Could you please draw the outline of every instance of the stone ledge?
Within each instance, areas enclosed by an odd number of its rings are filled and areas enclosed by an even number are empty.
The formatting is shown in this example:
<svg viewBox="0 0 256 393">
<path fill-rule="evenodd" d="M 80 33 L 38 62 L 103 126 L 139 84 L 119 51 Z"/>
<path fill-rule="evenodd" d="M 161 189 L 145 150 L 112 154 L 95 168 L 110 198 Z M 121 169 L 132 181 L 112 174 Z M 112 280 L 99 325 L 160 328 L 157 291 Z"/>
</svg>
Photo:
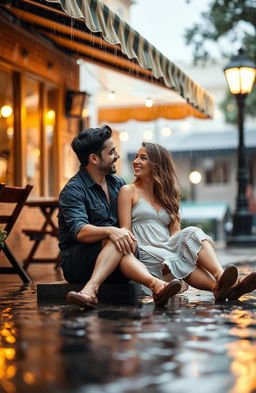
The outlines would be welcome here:
<svg viewBox="0 0 256 393">
<path fill-rule="evenodd" d="M 125 304 L 130 304 L 134 303 L 138 299 L 143 297 L 140 285 L 132 281 L 126 283 L 103 283 L 100 288 L 98 295 L 99 301 L 106 303 Z M 81 290 L 84 285 L 82 284 L 71 284 L 64 281 L 56 281 L 58 282 L 46 283 L 41 283 L 37 284 L 37 297 L 38 301 L 50 301 L 54 302 L 56 300 L 61 301 L 65 301 L 67 293 L 72 290 L 77 291 Z"/>
</svg>

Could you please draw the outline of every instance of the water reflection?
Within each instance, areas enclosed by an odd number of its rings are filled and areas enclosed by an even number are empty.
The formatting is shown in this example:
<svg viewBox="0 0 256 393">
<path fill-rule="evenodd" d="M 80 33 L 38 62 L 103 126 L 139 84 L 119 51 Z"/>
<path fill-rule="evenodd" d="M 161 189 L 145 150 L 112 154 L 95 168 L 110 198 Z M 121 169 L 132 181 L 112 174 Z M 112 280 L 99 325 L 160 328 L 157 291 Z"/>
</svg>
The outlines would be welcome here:
<svg viewBox="0 0 256 393">
<path fill-rule="evenodd" d="M 227 344 L 228 354 L 232 359 L 232 362 L 230 368 L 232 372 L 236 378 L 234 385 L 229 393 L 252 393 L 256 391 L 256 345 L 247 340 L 240 340 Z"/>
<path fill-rule="evenodd" d="M 86 311 L 64 304 L 37 305 L 35 287 L 6 287 L 0 287 L 1 303 L 0 340 L 0 390 L 6 393 L 42 393 L 46 391 L 50 393 L 78 393 L 117 392 L 127 393 L 136 391 L 151 393 L 166 393 L 172 391 L 179 393 L 186 391 L 205 393 L 207 384 L 207 393 L 254 393 L 255 387 L 256 364 L 255 359 L 255 314 L 256 294 L 246 295 L 240 302 L 231 302 L 215 304 L 210 294 L 192 290 L 185 295 L 178 296 L 171 300 L 165 309 L 155 309 L 152 301 L 141 302 L 133 306 L 103 305 L 97 310 Z"/>
<path fill-rule="evenodd" d="M 16 374 L 17 369 L 15 365 L 12 364 L 12 362 L 15 358 L 16 354 L 16 350 L 13 346 L 16 341 L 16 330 L 14 326 L 12 310 L 10 307 L 7 307 L 2 310 L 1 314 L 0 337 L 0 381 L 3 389 L 8 393 L 15 393 L 16 389 L 15 384 L 11 381 Z"/>
</svg>

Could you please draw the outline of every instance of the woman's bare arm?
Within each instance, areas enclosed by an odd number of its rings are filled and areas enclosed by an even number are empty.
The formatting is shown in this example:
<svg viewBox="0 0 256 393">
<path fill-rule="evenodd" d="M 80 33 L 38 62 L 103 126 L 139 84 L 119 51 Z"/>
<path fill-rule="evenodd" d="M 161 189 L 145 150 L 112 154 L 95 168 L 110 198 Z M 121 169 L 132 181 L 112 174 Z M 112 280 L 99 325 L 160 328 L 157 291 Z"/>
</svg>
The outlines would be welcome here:
<svg viewBox="0 0 256 393">
<path fill-rule="evenodd" d="M 121 189 L 118 196 L 118 212 L 119 224 L 120 228 L 125 228 L 131 231 L 131 213 L 133 197 L 133 189 L 131 185 L 126 185 L 121 188 Z"/>
<path fill-rule="evenodd" d="M 173 235 L 181 230 L 181 228 L 180 223 L 178 219 L 177 219 L 169 225 L 169 229 L 170 235 Z"/>
<path fill-rule="evenodd" d="M 131 185 L 126 185 L 121 188 L 121 189 L 118 196 L 118 212 L 119 224 L 120 228 L 124 228 L 130 231 L 131 235 L 133 238 L 132 252 L 134 253 L 137 245 L 136 238 L 132 235 L 131 228 L 131 211 L 133 204 L 133 186 Z"/>
</svg>

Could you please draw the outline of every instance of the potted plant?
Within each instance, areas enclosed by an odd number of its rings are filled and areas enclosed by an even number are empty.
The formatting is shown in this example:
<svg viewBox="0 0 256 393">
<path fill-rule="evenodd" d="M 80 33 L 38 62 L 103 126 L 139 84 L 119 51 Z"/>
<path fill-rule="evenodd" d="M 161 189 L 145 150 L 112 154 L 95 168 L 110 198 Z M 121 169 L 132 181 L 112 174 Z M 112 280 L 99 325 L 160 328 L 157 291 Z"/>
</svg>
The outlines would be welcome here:
<svg viewBox="0 0 256 393">
<path fill-rule="evenodd" d="M 7 237 L 7 232 L 4 230 L 0 229 L 0 248 L 3 248 L 4 246 L 4 242 Z"/>
</svg>

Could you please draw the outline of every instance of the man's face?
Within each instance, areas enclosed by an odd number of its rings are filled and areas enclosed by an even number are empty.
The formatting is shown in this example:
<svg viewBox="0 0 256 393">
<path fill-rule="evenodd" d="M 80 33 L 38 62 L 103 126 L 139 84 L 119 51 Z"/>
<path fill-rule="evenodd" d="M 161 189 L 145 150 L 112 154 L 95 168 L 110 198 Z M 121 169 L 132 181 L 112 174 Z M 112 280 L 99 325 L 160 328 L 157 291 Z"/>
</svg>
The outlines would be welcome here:
<svg viewBox="0 0 256 393">
<path fill-rule="evenodd" d="M 99 156 L 100 161 L 99 164 L 98 169 L 105 174 L 111 174 L 116 173 L 116 164 L 115 164 L 117 160 L 120 156 L 116 152 L 114 143 L 112 138 L 109 139 L 105 141 L 103 150 L 101 152 L 101 156 Z"/>
</svg>

